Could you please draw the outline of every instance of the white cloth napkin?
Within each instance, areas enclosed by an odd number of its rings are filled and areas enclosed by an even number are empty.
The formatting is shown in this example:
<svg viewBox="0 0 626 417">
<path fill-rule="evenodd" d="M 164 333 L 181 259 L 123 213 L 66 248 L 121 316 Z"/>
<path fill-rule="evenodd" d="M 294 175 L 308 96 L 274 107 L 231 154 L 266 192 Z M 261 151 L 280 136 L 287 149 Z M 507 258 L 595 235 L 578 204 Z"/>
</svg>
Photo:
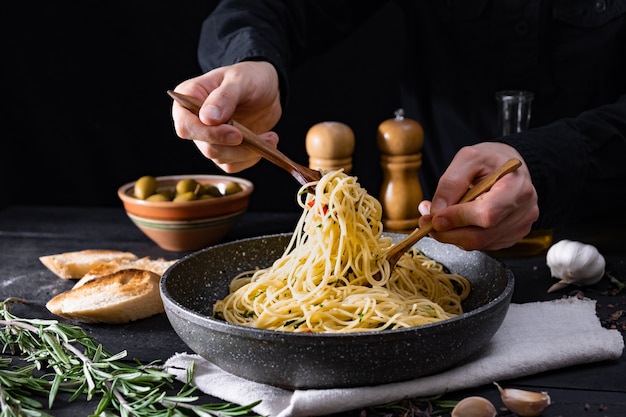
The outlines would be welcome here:
<svg viewBox="0 0 626 417">
<path fill-rule="evenodd" d="M 569 298 L 552 301 L 521 304 L 511 304 L 505 320 L 485 349 L 465 364 L 441 373 L 405 382 L 358 388 L 290 391 L 246 380 L 223 371 L 213 364 L 195 354 L 178 353 L 165 362 L 166 370 L 184 382 L 186 375 L 185 370 L 191 360 L 196 362 L 196 370 L 193 382 L 203 392 L 230 402 L 246 405 L 258 400 L 263 401 L 253 410 L 259 414 L 275 417 L 318 416 L 409 398 L 424 397 L 483 385 L 577 364 L 616 359 L 621 357 L 624 347 L 624 339 L 619 331 L 603 328 L 595 312 L 595 300 Z"/>
</svg>

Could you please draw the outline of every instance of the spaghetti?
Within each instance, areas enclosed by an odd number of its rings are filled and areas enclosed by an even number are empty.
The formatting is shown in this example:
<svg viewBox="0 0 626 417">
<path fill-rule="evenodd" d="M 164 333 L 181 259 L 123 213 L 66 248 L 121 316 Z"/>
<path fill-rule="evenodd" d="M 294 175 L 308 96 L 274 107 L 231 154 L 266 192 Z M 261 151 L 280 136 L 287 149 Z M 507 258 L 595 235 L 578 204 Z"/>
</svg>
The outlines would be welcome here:
<svg viewBox="0 0 626 417">
<path fill-rule="evenodd" d="M 233 279 L 229 295 L 214 304 L 213 315 L 235 324 L 258 328 L 298 332 L 350 332 L 405 328 L 440 321 L 462 313 L 461 301 L 470 293 L 470 282 L 461 275 L 446 273 L 441 265 L 427 257 L 414 248 L 404 254 L 392 272 L 384 256 L 393 244 L 391 237 L 383 235 L 381 203 L 360 187 L 356 177 L 350 176 L 340 170 L 327 172 L 319 181 L 302 187 L 298 196 L 298 202 L 303 211 L 284 254 L 269 267 L 242 274 Z M 381 271 L 381 279 L 377 281 L 372 278 L 377 271 Z M 306 191 L 311 185 L 315 187 L 315 195 Z"/>
</svg>

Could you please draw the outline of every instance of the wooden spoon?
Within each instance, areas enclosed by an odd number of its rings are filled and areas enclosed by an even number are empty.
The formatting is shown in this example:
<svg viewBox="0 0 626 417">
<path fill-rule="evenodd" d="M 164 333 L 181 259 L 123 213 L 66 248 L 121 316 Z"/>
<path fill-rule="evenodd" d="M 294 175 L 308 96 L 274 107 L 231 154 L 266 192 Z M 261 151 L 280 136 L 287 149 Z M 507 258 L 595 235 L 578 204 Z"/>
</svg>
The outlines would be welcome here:
<svg viewBox="0 0 626 417">
<path fill-rule="evenodd" d="M 477 183 L 468 189 L 457 204 L 465 203 L 473 200 L 490 189 L 497 181 L 505 175 L 516 170 L 521 164 L 520 159 L 512 158 L 495 171 L 482 179 Z M 386 258 L 390 265 L 390 271 L 392 271 L 399 260 L 406 251 L 422 238 L 430 233 L 433 229 L 431 221 L 428 224 L 420 228 L 415 229 L 412 233 L 392 247 L 386 255 Z M 378 271 L 374 276 L 374 280 L 380 280 L 382 272 Z"/>
<path fill-rule="evenodd" d="M 243 135 L 243 140 L 242 145 L 256 152 L 269 161 L 289 172 L 300 184 L 305 185 L 311 182 L 321 180 L 322 174 L 320 171 L 314 170 L 299 164 L 293 161 L 277 149 L 270 145 L 249 129 L 234 120 L 226 122 L 237 128 Z M 177 102 L 197 116 L 201 107 L 202 103 L 194 97 L 168 90 L 167 93 Z"/>
</svg>

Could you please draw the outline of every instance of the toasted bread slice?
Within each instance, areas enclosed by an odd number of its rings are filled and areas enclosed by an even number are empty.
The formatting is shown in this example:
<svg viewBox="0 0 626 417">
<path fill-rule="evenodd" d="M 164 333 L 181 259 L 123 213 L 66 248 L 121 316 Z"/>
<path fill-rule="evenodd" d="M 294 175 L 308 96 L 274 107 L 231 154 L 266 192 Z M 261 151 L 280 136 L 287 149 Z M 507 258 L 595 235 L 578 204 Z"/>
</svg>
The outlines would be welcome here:
<svg viewBox="0 0 626 417">
<path fill-rule="evenodd" d="M 106 323 L 115 324 L 124 323 L 148 317 L 164 312 L 159 286 L 160 275 L 150 271 L 134 269 L 125 269 L 86 283 L 80 287 L 61 293 L 50 300 L 46 305 L 49 311 L 59 316 L 85 323 Z"/>
<path fill-rule="evenodd" d="M 136 260 L 137 256 L 133 253 L 113 250 L 101 249 L 88 249 L 85 250 L 42 256 L 39 259 L 47 268 L 61 278 L 66 279 L 77 279 L 82 277 L 90 270 L 99 265 L 122 259 L 127 260 Z"/>
<path fill-rule="evenodd" d="M 128 269 L 136 269 L 152 271 L 160 276 L 164 273 L 166 269 L 176 262 L 176 260 L 169 261 L 162 258 L 152 260 L 149 256 L 135 260 L 119 259 L 111 261 L 111 262 L 99 265 L 89 271 L 81 278 L 76 283 L 73 288 L 77 288 L 82 286 L 86 283 L 121 270 Z"/>
</svg>

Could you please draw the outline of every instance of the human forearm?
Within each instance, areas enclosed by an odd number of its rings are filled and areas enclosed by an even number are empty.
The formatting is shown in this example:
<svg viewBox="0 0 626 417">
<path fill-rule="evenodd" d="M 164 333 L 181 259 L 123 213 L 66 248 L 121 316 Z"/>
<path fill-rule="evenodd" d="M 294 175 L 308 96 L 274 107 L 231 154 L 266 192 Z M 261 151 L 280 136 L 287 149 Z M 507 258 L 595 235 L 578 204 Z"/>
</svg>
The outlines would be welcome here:
<svg viewBox="0 0 626 417">
<path fill-rule="evenodd" d="M 270 62 L 275 68 L 279 76 L 282 100 L 284 105 L 288 92 L 288 75 L 289 71 L 311 57 L 320 54 L 335 45 L 350 34 L 386 2 L 360 3 L 356 7 L 353 1 L 339 0 L 332 2 L 270 0 L 261 0 L 252 2 L 244 0 L 222 0 L 203 24 L 198 49 L 198 57 L 201 68 L 205 72 L 242 61 L 259 60 Z"/>
</svg>

